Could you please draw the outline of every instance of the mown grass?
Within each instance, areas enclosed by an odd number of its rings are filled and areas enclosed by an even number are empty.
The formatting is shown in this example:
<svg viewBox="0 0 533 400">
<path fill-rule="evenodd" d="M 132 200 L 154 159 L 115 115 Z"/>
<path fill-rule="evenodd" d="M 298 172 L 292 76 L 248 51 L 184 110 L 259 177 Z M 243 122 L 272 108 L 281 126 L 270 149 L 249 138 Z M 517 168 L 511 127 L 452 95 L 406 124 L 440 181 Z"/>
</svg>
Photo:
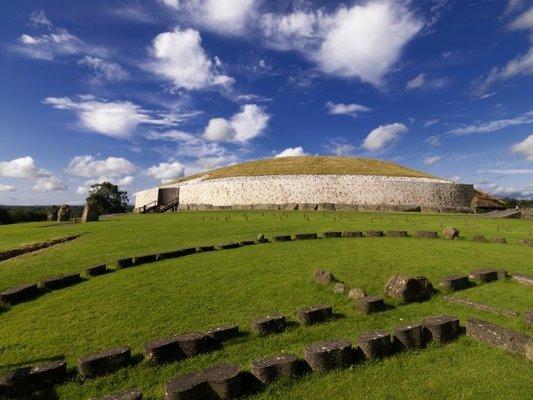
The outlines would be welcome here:
<svg viewBox="0 0 533 400">
<path fill-rule="evenodd" d="M 81 225 L 43 227 L 34 224 L 0 227 L 0 235 L 7 236 L 11 230 L 18 231 L 19 241 L 32 241 L 32 231 L 46 231 L 53 235 L 85 231 L 84 238 L 0 264 L 0 279 L 16 283 L 115 259 L 121 256 L 254 237 L 259 231 L 267 234 L 333 230 L 384 228 L 441 230 L 442 225 L 455 224 L 469 237 L 478 232 L 509 237 L 511 244 L 503 245 L 458 241 L 390 238 L 335 239 L 267 244 L 194 255 L 114 272 L 15 306 L 0 314 L 0 371 L 63 354 L 72 368 L 79 356 L 115 345 L 128 345 L 139 355 L 148 340 L 193 330 L 203 330 L 218 324 L 237 322 L 246 334 L 225 344 L 223 349 L 188 360 L 155 367 L 140 363 L 107 376 L 87 381 L 77 378 L 58 387 L 56 397 L 60 399 L 87 399 L 135 386 L 141 389 L 147 399 L 162 399 L 165 383 L 178 373 L 197 370 L 217 362 L 231 361 L 247 369 L 253 359 L 286 351 L 302 356 L 305 345 L 318 340 L 346 337 L 354 341 L 359 333 L 375 329 L 391 330 L 397 325 L 441 313 L 458 315 L 462 320 L 474 316 L 531 334 L 522 318 L 510 318 L 474 310 L 445 302 L 440 294 L 425 303 L 397 306 L 388 311 L 368 316 L 358 315 L 351 301 L 313 283 L 312 272 L 317 267 L 331 270 L 341 279 L 372 294 L 380 294 L 387 278 L 396 271 L 412 275 L 424 274 L 435 283 L 444 275 L 463 273 L 486 265 L 532 274 L 533 249 L 517 245 L 517 239 L 531 234 L 531 223 L 526 221 L 479 220 L 472 216 L 333 213 L 292 213 L 280 219 L 280 213 L 240 213 L 216 213 L 182 213 L 166 215 L 130 216 Z M 477 343 L 464 336 L 454 343 L 396 356 L 383 361 L 360 364 L 348 370 L 327 374 L 312 374 L 296 380 L 277 382 L 252 398 L 257 399 L 401 399 L 424 398 L 439 399 L 494 398 L 527 399 L 533 390 L 531 366 L 525 359 Z M 265 337 L 250 334 L 250 324 L 253 317 L 280 311 L 296 322 L 294 311 L 299 307 L 318 303 L 330 303 L 340 318 L 327 323 L 310 327 L 291 326 L 284 334 Z M 520 311 L 533 308 L 532 290 L 511 281 L 481 285 L 463 292 L 461 296 Z"/>
</svg>

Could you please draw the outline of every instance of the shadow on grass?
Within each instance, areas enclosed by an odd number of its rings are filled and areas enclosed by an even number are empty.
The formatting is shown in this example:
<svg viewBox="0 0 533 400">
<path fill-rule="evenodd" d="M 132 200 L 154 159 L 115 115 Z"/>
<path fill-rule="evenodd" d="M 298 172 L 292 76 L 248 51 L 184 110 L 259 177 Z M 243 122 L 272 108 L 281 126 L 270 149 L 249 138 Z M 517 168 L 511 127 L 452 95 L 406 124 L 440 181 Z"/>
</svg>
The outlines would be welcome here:
<svg viewBox="0 0 533 400">
<path fill-rule="evenodd" d="M 35 359 L 27 360 L 23 362 L 16 363 L 10 364 L 0 364 L 0 369 L 14 369 L 24 367 L 30 365 L 48 362 L 64 359 L 65 357 L 62 355 L 56 355 L 54 356 L 37 358 Z M 9 347 L 1 347 L 0 352 L 2 352 L 8 348 Z"/>
</svg>

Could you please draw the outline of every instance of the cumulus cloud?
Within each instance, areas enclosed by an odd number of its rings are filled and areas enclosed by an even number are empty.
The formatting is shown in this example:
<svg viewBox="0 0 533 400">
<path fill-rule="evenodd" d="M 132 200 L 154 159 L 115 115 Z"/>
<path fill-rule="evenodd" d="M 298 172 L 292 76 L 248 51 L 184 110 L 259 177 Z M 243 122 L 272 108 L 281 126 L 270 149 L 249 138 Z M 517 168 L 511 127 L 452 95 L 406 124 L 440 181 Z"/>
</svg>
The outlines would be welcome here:
<svg viewBox="0 0 533 400">
<path fill-rule="evenodd" d="M 185 166 L 178 162 L 173 162 L 171 163 L 161 163 L 157 165 L 151 166 L 147 171 L 147 175 L 164 183 L 171 181 L 184 176 L 185 170 Z"/>
<path fill-rule="evenodd" d="M 92 185 L 97 184 L 101 184 L 105 182 L 109 182 L 116 185 L 120 187 L 128 187 L 133 185 L 134 181 L 134 176 L 127 176 L 120 178 L 114 177 L 102 176 L 95 179 L 91 179 L 86 181 L 76 189 L 76 194 L 81 195 L 87 195 Z"/>
<path fill-rule="evenodd" d="M 423 163 L 426 165 L 433 165 L 439 162 L 442 158 L 443 157 L 438 155 L 436 156 L 429 156 L 424 158 Z"/>
<path fill-rule="evenodd" d="M 43 169 L 37 167 L 34 160 L 31 156 L 26 156 L 20 158 L 14 159 L 10 161 L 4 161 L 0 162 L 0 176 L 4 177 L 13 178 L 43 178 L 50 177 L 51 173 Z"/>
<path fill-rule="evenodd" d="M 235 114 L 228 120 L 224 118 L 215 118 L 210 120 L 204 131 L 203 136 L 206 140 L 218 142 L 230 141 L 243 143 L 247 142 L 261 134 L 267 126 L 270 116 L 265 112 L 263 108 L 254 104 L 246 104 L 241 109 L 241 111 Z"/>
<path fill-rule="evenodd" d="M 533 47 L 531 47 L 528 52 L 509 61 L 505 66 L 499 67 L 493 67 L 489 73 L 485 76 L 480 78 L 472 84 L 472 94 L 479 96 L 483 95 L 489 90 L 491 86 L 498 82 L 505 81 L 520 76 L 526 76 L 533 75 Z"/>
<path fill-rule="evenodd" d="M 533 134 L 532 134 L 522 141 L 511 146 L 511 152 L 519 154 L 525 157 L 527 161 L 529 161 L 533 162 Z"/>
<path fill-rule="evenodd" d="M 40 192 L 49 192 L 67 190 L 68 186 L 62 182 L 57 178 L 53 176 L 43 178 L 38 178 L 36 183 L 33 187 L 33 191 Z"/>
<path fill-rule="evenodd" d="M 392 123 L 394 124 L 381 125 L 377 128 L 371 131 L 365 139 L 362 146 L 365 149 L 371 151 L 378 151 L 383 149 L 392 145 L 396 142 L 400 135 L 407 132 L 408 128 L 404 125 L 400 123 Z"/>
<path fill-rule="evenodd" d="M 329 101 L 325 104 L 329 114 L 334 115 L 347 115 L 355 117 L 360 113 L 371 111 L 369 107 L 353 103 L 349 104 L 339 103 L 334 103 Z"/>
<path fill-rule="evenodd" d="M 67 173 L 77 176 L 89 178 L 90 177 L 116 177 L 133 173 L 135 170 L 135 165 L 128 160 L 120 157 L 110 157 L 100 160 L 95 159 L 93 156 L 87 155 L 75 156 L 70 162 L 67 168 Z"/>
<path fill-rule="evenodd" d="M 162 33 L 156 36 L 152 43 L 152 61 L 148 64 L 148 68 L 156 74 L 167 80 L 171 81 L 177 88 L 182 88 L 187 90 L 204 89 L 215 85 L 226 86 L 230 85 L 235 81 L 231 77 L 218 73 L 213 63 L 207 56 L 201 45 L 201 38 L 199 32 L 193 29 L 187 29 L 181 30 L 177 27 L 174 31 Z"/>
<path fill-rule="evenodd" d="M 98 99 L 93 96 L 86 95 L 72 98 L 68 97 L 48 97 L 43 100 L 43 104 L 47 104 L 57 109 L 74 111 L 77 116 L 82 129 L 94 132 L 116 138 L 128 138 L 132 136 L 139 124 L 157 125 L 168 126 L 176 123 L 177 119 L 173 116 L 168 115 L 156 116 L 149 111 L 144 109 L 138 105 L 128 101 L 108 101 L 104 99 Z"/>
<path fill-rule="evenodd" d="M 448 134 L 455 136 L 460 136 L 473 134 L 478 133 L 488 133 L 503 129 L 508 127 L 515 126 L 524 125 L 533 123 L 533 110 L 530 111 L 512 118 L 500 119 L 482 123 L 480 124 L 472 124 L 453 129 L 448 131 Z"/>
<path fill-rule="evenodd" d="M 285 157 L 303 156 L 307 155 L 303 149 L 303 148 L 299 146 L 300 147 L 287 148 L 274 156 L 274 158 Z"/>
<path fill-rule="evenodd" d="M 0 192 L 8 192 L 15 191 L 15 187 L 12 185 L 0 184 Z"/>
<path fill-rule="evenodd" d="M 119 82 L 127 79 L 129 75 L 119 64 L 105 60 L 101 58 L 86 55 L 78 61 L 78 64 L 89 68 L 92 72 L 88 80 L 91 84 L 100 85 L 109 82 Z"/>
</svg>

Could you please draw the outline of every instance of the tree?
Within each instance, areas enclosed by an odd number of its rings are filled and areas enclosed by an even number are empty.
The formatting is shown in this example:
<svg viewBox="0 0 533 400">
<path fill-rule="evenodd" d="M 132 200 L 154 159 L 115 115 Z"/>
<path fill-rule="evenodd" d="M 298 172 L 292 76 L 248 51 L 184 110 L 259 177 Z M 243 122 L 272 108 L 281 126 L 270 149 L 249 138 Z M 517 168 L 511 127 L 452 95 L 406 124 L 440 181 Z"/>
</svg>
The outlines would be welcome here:
<svg viewBox="0 0 533 400">
<path fill-rule="evenodd" d="M 10 214 L 9 211 L 1 207 L 0 208 L 0 225 L 8 224 L 12 223 L 12 219 Z"/>
<path fill-rule="evenodd" d="M 119 213 L 126 212 L 128 200 L 127 191 L 120 191 L 117 185 L 115 185 L 109 182 L 104 182 L 100 184 L 93 184 L 89 191 L 89 195 L 86 199 L 86 203 L 95 203 L 98 207 L 100 214 Z"/>
</svg>

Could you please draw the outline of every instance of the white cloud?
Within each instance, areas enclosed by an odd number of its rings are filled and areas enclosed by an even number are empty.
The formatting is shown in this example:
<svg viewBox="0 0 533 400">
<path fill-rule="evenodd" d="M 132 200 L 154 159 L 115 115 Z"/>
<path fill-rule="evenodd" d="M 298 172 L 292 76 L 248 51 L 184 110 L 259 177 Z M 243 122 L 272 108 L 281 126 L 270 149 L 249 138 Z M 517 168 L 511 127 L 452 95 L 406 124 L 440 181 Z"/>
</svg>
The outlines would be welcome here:
<svg viewBox="0 0 533 400">
<path fill-rule="evenodd" d="M 437 163 L 441 160 L 442 156 L 429 156 L 424 158 L 423 163 L 426 165 L 433 165 Z"/>
<path fill-rule="evenodd" d="M 198 31 L 191 29 L 187 29 L 181 30 L 177 27 L 174 31 L 161 33 L 154 38 L 152 45 L 152 60 L 147 67 L 156 74 L 172 82 L 176 88 L 181 88 L 189 90 L 204 89 L 216 85 L 227 86 L 233 83 L 233 78 L 217 73 L 212 61 L 207 56 L 201 45 L 201 38 Z"/>
<path fill-rule="evenodd" d="M 436 147 L 441 145 L 440 135 L 433 135 L 428 137 L 425 140 L 426 143 L 433 147 Z"/>
<path fill-rule="evenodd" d="M 328 152 L 334 154 L 338 156 L 346 156 L 352 154 L 356 148 L 356 147 L 346 142 L 344 139 L 340 138 L 341 139 L 330 139 L 329 142 L 325 146 Z"/>
<path fill-rule="evenodd" d="M 52 22 L 47 18 L 43 10 L 42 10 L 31 13 L 30 18 L 31 23 L 36 26 L 43 26 L 49 28 L 53 26 Z"/>
<path fill-rule="evenodd" d="M 76 189 L 76 194 L 81 195 L 87 195 L 92 185 L 96 184 L 100 184 L 105 182 L 109 182 L 120 187 L 118 188 L 132 186 L 134 181 L 134 176 L 126 176 L 121 178 L 102 176 L 95 179 L 88 180 L 86 181 Z"/>
<path fill-rule="evenodd" d="M 0 162 L 0 176 L 4 177 L 15 178 L 45 178 L 51 176 L 50 172 L 43 169 L 37 167 L 34 160 L 31 156 L 26 156 L 8 161 L 4 161 Z"/>
<path fill-rule="evenodd" d="M 424 127 L 428 127 L 432 126 L 436 124 L 441 120 L 437 119 L 431 119 L 426 121 L 425 121 L 423 125 Z"/>
<path fill-rule="evenodd" d="M 93 72 L 89 78 L 90 83 L 99 85 L 108 82 L 119 82 L 127 79 L 129 75 L 119 64 L 108 61 L 101 58 L 86 55 L 78 61 L 78 65 L 82 65 L 88 67 Z"/>
<path fill-rule="evenodd" d="M 47 192 L 67 190 L 69 187 L 54 176 L 44 178 L 38 178 L 36 183 L 33 187 L 33 191 L 40 192 Z"/>
<path fill-rule="evenodd" d="M 517 17 L 509 26 L 510 29 L 517 30 L 533 30 L 533 6 L 526 11 Z"/>
<path fill-rule="evenodd" d="M 299 146 L 300 147 L 288 148 L 287 148 L 274 156 L 274 158 L 285 157 L 286 157 L 304 156 L 308 154 L 304 152 L 303 148 Z"/>
<path fill-rule="evenodd" d="M 493 173 L 502 175 L 506 175 L 527 174 L 533 174 L 533 169 L 515 169 L 509 168 L 511 169 L 490 169 L 478 171 L 478 172 L 485 173 Z"/>
<path fill-rule="evenodd" d="M 533 134 L 531 135 L 530 135 L 525 139 L 521 142 L 515 144 L 511 147 L 511 151 L 514 153 L 518 153 L 526 158 L 526 160 L 533 162 Z M 530 172 L 533 172 L 531 169 Z"/>
<path fill-rule="evenodd" d="M 73 157 L 67 168 L 68 173 L 76 176 L 87 177 L 100 177 L 104 176 L 115 177 L 130 174 L 135 171 L 135 165 L 128 160 L 120 157 L 108 157 L 107 159 L 99 160 L 95 159 L 93 156 L 87 155 Z"/>
<path fill-rule="evenodd" d="M 523 114 L 513 118 L 501 119 L 487 122 L 479 124 L 474 124 L 468 125 L 450 130 L 448 133 L 454 136 L 459 136 L 472 134 L 479 133 L 488 133 L 503 129 L 508 127 L 529 124 L 533 123 L 533 110 L 532 110 Z"/>
<path fill-rule="evenodd" d="M 410 90 L 415 89 L 423 87 L 426 82 L 426 77 L 425 73 L 421 73 L 409 81 L 408 82 L 405 89 Z"/>
<path fill-rule="evenodd" d="M 6 192 L 15 191 L 15 187 L 12 185 L 0 184 L 0 192 Z"/>
<path fill-rule="evenodd" d="M 185 168 L 181 163 L 177 162 L 171 163 L 161 163 L 158 165 L 151 166 L 147 171 L 147 175 L 164 183 L 184 176 Z"/>
<path fill-rule="evenodd" d="M 208 30 L 225 35 L 237 35 L 245 32 L 250 20 L 255 16 L 258 0 L 190 0 L 186 1 L 170 0 L 161 0 L 164 4 L 177 11 L 177 16 L 183 20 L 188 22 L 192 21 L 196 25 Z"/>
<path fill-rule="evenodd" d="M 128 101 L 109 101 L 96 98 L 92 96 L 79 96 L 78 98 L 60 97 L 47 97 L 42 102 L 60 110 L 71 110 L 75 112 L 83 129 L 116 138 L 130 138 L 139 124 L 160 125 L 167 126 L 177 122 L 176 118 L 168 115 L 157 117 L 153 116 L 150 112 L 135 104 Z"/>
<path fill-rule="evenodd" d="M 400 123 L 392 123 L 394 124 L 382 125 L 375 129 L 371 131 L 365 139 L 362 146 L 365 149 L 371 151 L 376 151 L 381 150 L 395 143 L 399 136 L 404 133 L 408 131 L 408 128 L 404 125 Z"/>
<path fill-rule="evenodd" d="M 359 113 L 371 111 L 372 110 L 368 107 L 354 103 L 350 104 L 338 103 L 334 103 L 330 101 L 326 102 L 326 107 L 328 110 L 328 114 L 335 115 L 349 115 L 355 118 Z"/>
<path fill-rule="evenodd" d="M 270 116 L 260 107 L 254 104 L 247 104 L 242 107 L 240 112 L 235 114 L 228 120 L 221 118 L 215 118 L 210 120 L 202 136 L 207 140 L 217 142 L 224 141 L 231 141 L 245 143 L 260 135 L 267 126 Z"/>
<path fill-rule="evenodd" d="M 533 74 L 533 48 L 532 46 L 526 54 L 518 56 L 510 61 L 504 66 L 499 68 L 497 67 L 493 67 L 487 76 L 479 78 L 472 86 L 472 94 L 480 96 L 484 94 L 490 89 L 490 87 L 497 82 L 504 81 L 519 76 L 527 76 Z"/>
</svg>

